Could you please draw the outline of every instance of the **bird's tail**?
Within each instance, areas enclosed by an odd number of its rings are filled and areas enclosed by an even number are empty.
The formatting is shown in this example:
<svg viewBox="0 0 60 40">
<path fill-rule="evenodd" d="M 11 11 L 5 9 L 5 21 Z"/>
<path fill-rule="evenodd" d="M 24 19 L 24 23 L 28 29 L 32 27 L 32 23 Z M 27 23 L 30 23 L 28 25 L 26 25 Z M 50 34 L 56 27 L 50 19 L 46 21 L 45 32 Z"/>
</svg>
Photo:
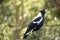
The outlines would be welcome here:
<svg viewBox="0 0 60 40">
<path fill-rule="evenodd" d="M 27 30 L 24 35 L 23 38 L 24 39 L 26 39 L 31 31 L 33 31 L 31 29 L 27 29 Z"/>
<path fill-rule="evenodd" d="M 24 34 L 23 39 L 25 39 L 29 36 L 27 35 L 25 35 Z"/>
</svg>

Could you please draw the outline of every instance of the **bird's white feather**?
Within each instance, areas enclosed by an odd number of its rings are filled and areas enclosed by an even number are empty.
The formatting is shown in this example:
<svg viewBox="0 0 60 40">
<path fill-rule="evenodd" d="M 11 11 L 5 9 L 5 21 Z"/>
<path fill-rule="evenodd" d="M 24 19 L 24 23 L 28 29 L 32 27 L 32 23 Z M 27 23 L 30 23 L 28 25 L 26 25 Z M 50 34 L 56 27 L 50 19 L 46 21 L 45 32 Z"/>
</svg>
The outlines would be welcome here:
<svg viewBox="0 0 60 40">
<path fill-rule="evenodd" d="M 33 20 L 32 21 L 41 16 L 42 16 L 41 12 L 39 12 L 37 16 L 33 18 Z"/>
<path fill-rule="evenodd" d="M 39 24 L 43 19 L 41 12 L 39 12 L 37 16 L 34 18 L 33 19 L 32 22 L 34 23 L 38 23 Z M 39 17 L 40 17 L 42 18 L 40 20 L 35 22 L 36 21 L 33 21 L 34 20 Z"/>
<path fill-rule="evenodd" d="M 39 21 L 35 22 L 34 20 L 33 23 L 35 23 L 39 24 L 43 19 L 43 16 Z"/>
</svg>

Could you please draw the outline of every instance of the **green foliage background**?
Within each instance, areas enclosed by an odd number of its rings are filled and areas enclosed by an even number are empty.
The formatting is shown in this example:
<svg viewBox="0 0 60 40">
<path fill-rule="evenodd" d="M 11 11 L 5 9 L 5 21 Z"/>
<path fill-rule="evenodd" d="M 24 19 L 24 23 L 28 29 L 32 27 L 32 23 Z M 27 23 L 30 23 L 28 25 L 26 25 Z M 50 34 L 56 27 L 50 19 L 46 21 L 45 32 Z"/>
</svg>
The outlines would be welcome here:
<svg viewBox="0 0 60 40">
<path fill-rule="evenodd" d="M 0 0 L 0 40 L 22 40 L 22 37 L 26 30 L 28 25 L 33 18 L 39 13 L 39 10 L 42 10 L 47 8 L 48 9 L 50 10 L 45 14 L 44 24 L 43 27 L 39 30 L 35 32 L 31 33 L 27 39 L 28 40 L 60 40 L 60 10 L 55 7 L 47 2 L 47 0 Z M 9 23 L 12 27 L 8 26 Z M 36 37 L 34 37 L 34 35 L 35 33 Z"/>
</svg>

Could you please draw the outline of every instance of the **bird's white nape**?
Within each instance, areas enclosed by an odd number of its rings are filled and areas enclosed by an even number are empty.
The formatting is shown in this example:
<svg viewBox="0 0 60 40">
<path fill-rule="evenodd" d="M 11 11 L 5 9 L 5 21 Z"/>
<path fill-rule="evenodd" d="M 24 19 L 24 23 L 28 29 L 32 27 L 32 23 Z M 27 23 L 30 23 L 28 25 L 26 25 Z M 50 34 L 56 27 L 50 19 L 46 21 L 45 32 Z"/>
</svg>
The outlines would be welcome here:
<svg viewBox="0 0 60 40">
<path fill-rule="evenodd" d="M 36 19 L 37 18 L 42 16 L 41 12 L 39 12 L 37 16 L 32 19 L 32 21 Z"/>
</svg>

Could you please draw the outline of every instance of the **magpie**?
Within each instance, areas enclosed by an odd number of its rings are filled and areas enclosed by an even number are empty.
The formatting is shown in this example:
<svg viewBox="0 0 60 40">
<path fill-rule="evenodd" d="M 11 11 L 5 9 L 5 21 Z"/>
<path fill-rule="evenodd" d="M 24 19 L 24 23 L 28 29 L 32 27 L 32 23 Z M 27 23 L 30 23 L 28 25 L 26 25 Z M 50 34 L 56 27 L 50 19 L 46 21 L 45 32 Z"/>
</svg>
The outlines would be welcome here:
<svg viewBox="0 0 60 40">
<path fill-rule="evenodd" d="M 36 17 L 34 17 L 28 26 L 28 27 L 24 35 L 23 34 L 23 39 L 26 39 L 28 37 L 29 33 L 35 31 L 39 30 L 42 26 L 44 22 L 44 17 L 45 13 L 49 10 L 45 9 L 41 11 L 40 11 Z"/>
</svg>

